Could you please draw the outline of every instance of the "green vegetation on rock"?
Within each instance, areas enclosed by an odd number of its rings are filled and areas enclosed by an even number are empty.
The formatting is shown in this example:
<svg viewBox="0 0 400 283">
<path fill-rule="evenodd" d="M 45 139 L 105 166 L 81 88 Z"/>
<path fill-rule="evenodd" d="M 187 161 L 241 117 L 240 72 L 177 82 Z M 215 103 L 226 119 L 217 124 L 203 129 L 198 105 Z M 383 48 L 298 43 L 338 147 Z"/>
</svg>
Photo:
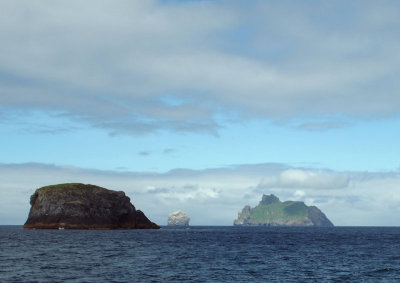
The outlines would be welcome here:
<svg viewBox="0 0 400 283">
<path fill-rule="evenodd" d="M 234 220 L 234 225 L 241 226 L 334 226 L 317 207 L 313 206 L 309 207 L 302 202 L 298 201 L 289 201 L 281 202 L 276 196 L 271 194 L 272 195 L 263 195 L 261 202 L 256 207 L 252 208 L 247 204 L 239 214 L 238 219 Z"/>
</svg>

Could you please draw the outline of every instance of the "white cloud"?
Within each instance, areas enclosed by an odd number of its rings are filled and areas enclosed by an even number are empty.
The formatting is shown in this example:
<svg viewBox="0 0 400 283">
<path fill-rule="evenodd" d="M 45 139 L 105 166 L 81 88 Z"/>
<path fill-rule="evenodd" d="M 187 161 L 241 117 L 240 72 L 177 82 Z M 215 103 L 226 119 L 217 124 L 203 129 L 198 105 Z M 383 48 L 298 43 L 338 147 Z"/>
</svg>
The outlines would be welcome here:
<svg viewBox="0 0 400 283">
<path fill-rule="evenodd" d="M 292 187 L 290 186 L 298 187 L 311 188 L 324 189 L 328 188 L 333 189 L 342 188 L 348 185 L 348 177 L 344 174 L 339 174 L 331 172 L 321 171 L 315 171 L 295 169 L 291 169 L 285 171 L 280 174 L 279 183 L 280 187 Z"/>
<path fill-rule="evenodd" d="M 1 88 L 0 105 L 11 111 L 23 109 L 47 111 L 59 111 L 93 126 L 105 128 L 112 133 L 144 133 L 161 130 L 184 131 L 198 131 L 216 134 L 220 126 L 215 119 L 216 115 L 228 116 L 234 111 L 244 118 L 289 119 L 306 116 L 312 121 L 300 129 L 318 129 L 338 126 L 336 121 L 323 122 L 327 116 L 341 115 L 361 118 L 384 117 L 399 113 L 400 107 L 397 80 L 400 64 L 398 32 L 400 13 L 397 1 L 387 1 L 384 6 L 373 1 L 356 1 L 350 8 L 346 1 L 313 4 L 286 2 L 255 2 L 243 4 L 238 1 L 214 2 L 203 1 L 162 3 L 158 1 L 48 1 L 40 2 L 24 1 L 12 2 L 2 1 L 0 5 L 3 15 L 0 21 L 0 74 Z M 165 103 L 165 97 L 172 95 L 184 102 L 178 106 Z M 345 125 L 347 121 L 340 121 L 339 125 Z M 374 11 L 379 8 L 383 15 Z"/>
<path fill-rule="evenodd" d="M 348 186 L 350 176 L 346 173 L 339 173 L 331 171 L 323 170 L 297 169 L 289 169 L 282 171 L 277 175 L 270 178 L 266 178 L 258 185 L 261 189 L 278 188 L 295 188 L 318 189 L 324 190 L 325 189 L 340 189 Z"/>
<path fill-rule="evenodd" d="M 294 193 L 294 197 L 297 199 L 299 199 L 303 198 L 306 194 L 303 190 L 296 190 Z"/>
<path fill-rule="evenodd" d="M 125 172 L 92 170 L 73 167 L 41 164 L 0 164 L 0 206 L 4 209 L 0 210 L 0 224 L 24 224 L 30 207 L 29 198 L 35 189 L 46 185 L 71 182 L 91 183 L 111 189 L 125 191 L 137 209 L 143 210 L 150 219 L 160 224 L 165 224 L 169 213 L 178 209 L 184 210 L 191 217 L 193 225 L 230 225 L 244 205 L 256 206 L 263 194 L 275 193 L 281 200 L 302 200 L 308 205 L 317 205 L 335 225 L 400 225 L 398 216 L 400 204 L 400 175 L 396 173 L 346 172 L 337 172 L 303 168 L 293 168 L 280 164 L 260 164 L 202 170 L 174 170 L 164 173 Z"/>
</svg>

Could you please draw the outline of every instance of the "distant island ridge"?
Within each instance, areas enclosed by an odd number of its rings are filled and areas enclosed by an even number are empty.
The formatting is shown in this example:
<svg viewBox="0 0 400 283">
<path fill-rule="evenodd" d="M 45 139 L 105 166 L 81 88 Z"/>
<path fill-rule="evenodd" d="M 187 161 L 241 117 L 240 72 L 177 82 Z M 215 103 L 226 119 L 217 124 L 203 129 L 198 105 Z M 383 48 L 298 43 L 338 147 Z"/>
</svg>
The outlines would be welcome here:
<svg viewBox="0 0 400 283">
<path fill-rule="evenodd" d="M 124 192 L 109 190 L 95 185 L 76 183 L 68 183 L 66 184 L 52 185 L 37 189 L 30 199 L 31 207 L 28 218 L 23 228 L 28 229 L 159 229 L 160 227 L 148 219 L 142 211 L 138 210 L 131 204 L 130 199 Z"/>
<path fill-rule="evenodd" d="M 281 202 L 279 198 L 272 194 L 268 195 L 263 195 L 261 201 L 256 207 L 252 208 L 247 204 L 238 215 L 238 218 L 234 222 L 234 226 L 303 226 L 326 227 L 334 227 L 333 223 L 328 219 L 322 211 L 315 206 L 307 206 L 303 201 L 287 201 Z"/>
<path fill-rule="evenodd" d="M 129 198 L 124 192 L 109 190 L 95 185 L 76 183 L 68 183 L 48 186 L 37 189 L 30 199 L 31 207 L 27 221 L 22 228 L 29 229 L 160 229 L 158 225 L 149 220 L 142 211 L 135 209 Z M 238 213 L 238 218 L 233 222 L 234 226 L 300 226 L 333 227 L 332 223 L 321 210 L 314 206 L 307 206 L 303 201 L 281 201 L 274 194 L 263 195 L 259 204 L 252 209 L 248 204 Z M 189 226 L 190 219 L 185 212 L 178 210 L 168 214 L 168 226 Z"/>
</svg>

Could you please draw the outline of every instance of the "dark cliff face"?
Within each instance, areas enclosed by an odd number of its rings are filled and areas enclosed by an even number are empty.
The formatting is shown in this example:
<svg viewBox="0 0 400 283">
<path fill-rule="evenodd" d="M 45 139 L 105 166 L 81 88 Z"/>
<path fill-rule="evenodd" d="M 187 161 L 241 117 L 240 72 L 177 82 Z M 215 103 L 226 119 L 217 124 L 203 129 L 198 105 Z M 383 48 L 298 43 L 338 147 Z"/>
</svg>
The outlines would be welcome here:
<svg viewBox="0 0 400 283">
<path fill-rule="evenodd" d="M 156 229 L 161 228 L 149 220 L 140 210 L 136 210 L 134 206 L 130 203 L 130 198 L 126 196 L 124 192 L 120 191 L 114 191 L 103 188 L 97 186 L 74 183 L 75 184 L 64 184 L 44 187 L 36 190 L 31 197 L 30 202 L 32 206 L 24 228 L 49 229 L 57 229 L 61 227 L 67 229 Z"/>
<path fill-rule="evenodd" d="M 326 216 L 322 211 L 315 206 L 312 206 L 308 207 L 308 216 L 314 225 L 314 226 L 325 227 L 331 227 L 335 226 L 333 224 Z"/>
</svg>

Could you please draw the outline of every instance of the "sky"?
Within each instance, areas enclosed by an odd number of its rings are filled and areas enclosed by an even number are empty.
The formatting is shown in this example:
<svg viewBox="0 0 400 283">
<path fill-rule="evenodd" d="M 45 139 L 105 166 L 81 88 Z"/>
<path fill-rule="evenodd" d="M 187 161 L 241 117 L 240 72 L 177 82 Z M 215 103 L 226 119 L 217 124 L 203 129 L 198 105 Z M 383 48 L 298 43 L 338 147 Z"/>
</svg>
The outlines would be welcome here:
<svg viewBox="0 0 400 283">
<path fill-rule="evenodd" d="M 29 197 L 38 187 L 59 183 L 82 182 L 125 191 L 137 209 L 141 209 L 154 222 L 165 226 L 169 212 L 180 209 L 188 213 L 192 225 L 231 225 L 244 205 L 256 206 L 264 194 L 275 194 L 282 200 L 297 200 L 319 207 L 335 225 L 400 226 L 400 82 L 400 3 L 396 1 L 175 1 L 171 0 L 95 1 L 0 1 L 0 172 L 0 224 L 24 224 L 30 208 Z"/>
</svg>

